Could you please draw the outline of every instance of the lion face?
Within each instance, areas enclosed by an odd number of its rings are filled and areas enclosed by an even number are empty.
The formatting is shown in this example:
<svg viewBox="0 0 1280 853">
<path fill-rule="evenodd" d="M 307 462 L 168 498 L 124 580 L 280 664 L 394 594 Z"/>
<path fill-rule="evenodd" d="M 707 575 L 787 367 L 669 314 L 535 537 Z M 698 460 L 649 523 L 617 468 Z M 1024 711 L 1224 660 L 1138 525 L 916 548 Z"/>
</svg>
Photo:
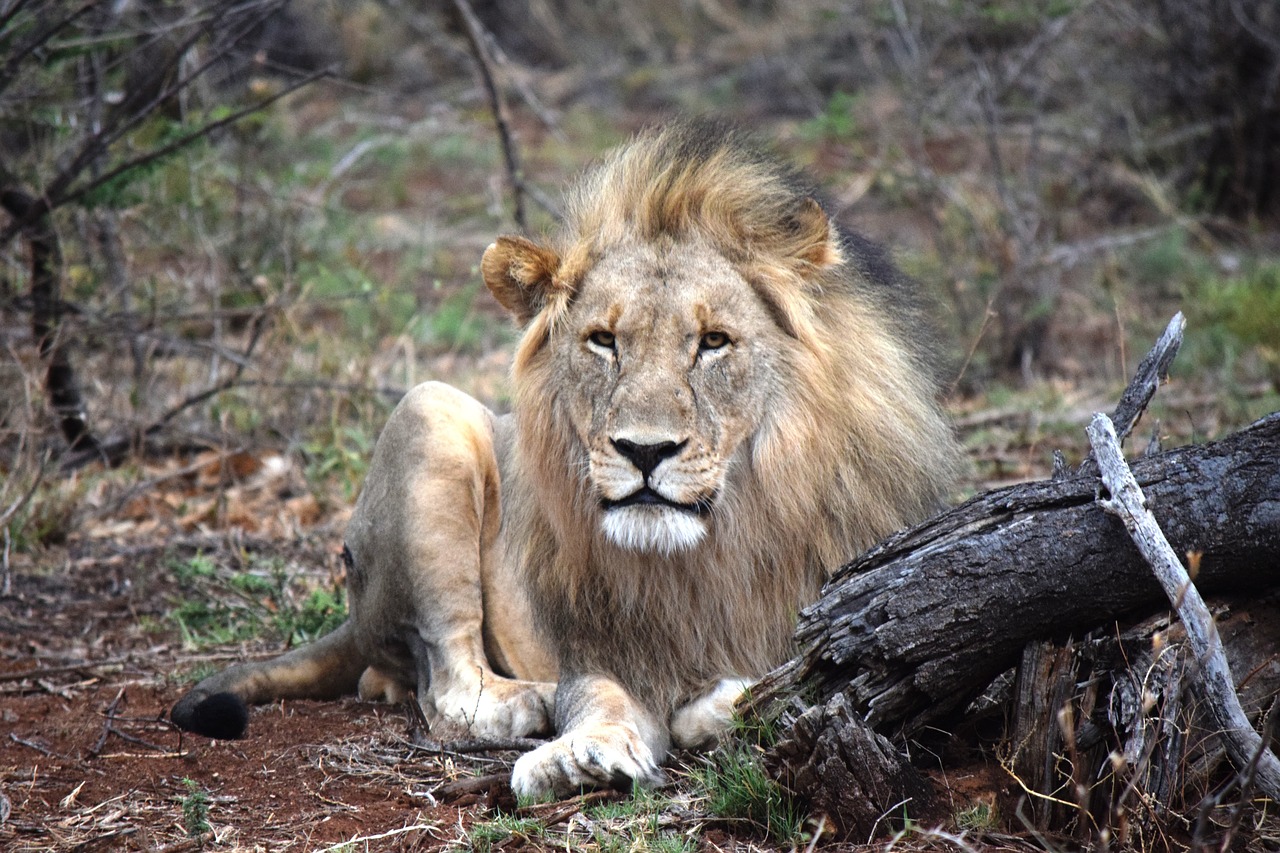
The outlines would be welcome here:
<svg viewBox="0 0 1280 853">
<path fill-rule="evenodd" d="M 781 349 L 765 306 L 731 264 L 705 245 L 694 243 L 659 245 L 634 243 L 613 248 L 583 276 L 574 300 L 558 327 L 551 356 L 566 411 L 585 455 L 586 473 L 602 530 L 613 544 L 629 550 L 671 553 L 695 547 L 715 522 L 717 505 L 752 433 L 762 421 L 773 376 L 771 354 Z"/>
<path fill-rule="evenodd" d="M 545 243 L 504 235 L 485 251 L 481 266 L 485 283 L 524 330 L 515 358 L 516 473 L 535 571 L 562 584 L 571 598 L 606 574 L 624 587 L 619 600 L 635 602 L 644 590 L 630 577 L 666 566 L 672 577 L 742 571 L 741 589 L 754 589 L 759 577 L 778 579 L 809 590 L 830 567 L 936 507 L 956 468 L 958 453 L 935 399 L 937 384 L 914 338 L 923 331 L 906 283 L 866 241 L 842 238 L 800 180 L 733 136 L 678 127 L 643 134 L 585 174 L 568 196 L 563 227 Z"/>
</svg>

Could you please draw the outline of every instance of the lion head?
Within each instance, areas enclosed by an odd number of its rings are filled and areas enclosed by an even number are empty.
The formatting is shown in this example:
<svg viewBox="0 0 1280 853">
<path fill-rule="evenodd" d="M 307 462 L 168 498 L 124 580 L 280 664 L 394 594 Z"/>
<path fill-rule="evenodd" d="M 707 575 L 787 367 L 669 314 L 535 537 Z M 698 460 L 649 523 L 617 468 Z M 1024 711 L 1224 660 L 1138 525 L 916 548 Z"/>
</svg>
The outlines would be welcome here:
<svg viewBox="0 0 1280 853">
<path fill-rule="evenodd" d="M 647 132 L 588 172 L 570 195 L 565 227 L 549 244 L 504 236 L 486 251 L 481 268 L 488 287 L 525 328 L 513 368 L 522 470 L 549 536 L 541 582 L 552 587 L 560 607 L 579 607 L 572 624 L 592 621 L 591 608 L 644 613 L 647 634 L 655 619 L 681 635 L 680 623 L 698 623 L 689 652 L 746 675 L 759 674 L 782 654 L 798 607 L 815 596 L 826 574 L 875 541 L 937 508 L 957 469 L 958 451 L 936 399 L 937 383 L 923 353 L 929 349 L 904 281 L 866 241 L 843 238 L 797 176 L 722 127 L 682 125 Z"/>
</svg>

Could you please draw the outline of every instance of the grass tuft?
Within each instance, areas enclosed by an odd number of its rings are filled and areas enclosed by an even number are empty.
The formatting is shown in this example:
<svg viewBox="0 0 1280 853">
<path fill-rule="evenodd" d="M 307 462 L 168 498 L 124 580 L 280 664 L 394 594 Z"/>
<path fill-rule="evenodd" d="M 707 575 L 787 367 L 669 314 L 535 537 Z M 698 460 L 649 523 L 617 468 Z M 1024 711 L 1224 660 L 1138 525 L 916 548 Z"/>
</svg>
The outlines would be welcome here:
<svg viewBox="0 0 1280 853">
<path fill-rule="evenodd" d="M 488 820 L 473 824 L 467 834 L 467 840 L 471 850 L 481 853 L 488 853 L 495 849 L 512 845 L 519 846 L 534 844 L 544 836 L 546 829 L 543 823 L 537 819 L 520 817 L 513 815 L 498 813 Z"/>
<path fill-rule="evenodd" d="M 209 556 L 199 552 L 187 559 L 170 559 L 169 567 L 184 594 L 167 616 L 180 630 L 186 648 L 197 649 L 240 642 L 258 637 L 273 638 L 291 646 L 311 641 L 337 628 L 346 618 L 345 594 L 341 588 L 308 584 L 289 570 L 288 565 L 279 557 L 250 555 L 243 569 L 221 566 Z"/>
<path fill-rule="evenodd" d="M 718 818 L 750 825 L 771 841 L 782 844 L 795 844 L 802 840 L 804 812 L 764 770 L 762 748 L 743 739 L 733 738 L 724 743 L 704 759 L 702 766 L 695 768 L 692 775 L 697 785 L 704 792 L 707 809 Z"/>
<path fill-rule="evenodd" d="M 194 838 L 202 835 L 212 829 L 209 821 L 209 797 L 207 793 L 197 782 L 190 778 L 185 778 L 181 781 L 188 792 L 181 798 L 181 804 L 184 828 L 189 836 Z"/>
</svg>

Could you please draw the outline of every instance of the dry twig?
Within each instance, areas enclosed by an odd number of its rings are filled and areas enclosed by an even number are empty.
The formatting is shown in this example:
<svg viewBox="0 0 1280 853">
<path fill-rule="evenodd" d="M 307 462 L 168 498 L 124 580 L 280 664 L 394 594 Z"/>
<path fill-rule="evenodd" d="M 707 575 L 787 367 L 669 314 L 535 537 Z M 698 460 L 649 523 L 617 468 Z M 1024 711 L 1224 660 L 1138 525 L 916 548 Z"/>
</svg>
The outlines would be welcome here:
<svg viewBox="0 0 1280 853">
<path fill-rule="evenodd" d="M 1167 381 L 1169 369 L 1180 348 L 1186 324 L 1183 314 L 1179 311 L 1171 319 L 1162 335 L 1143 359 L 1122 395 L 1109 419 L 1116 433 L 1118 443 L 1122 445 L 1134 428 L 1162 382 Z M 1081 463 L 1078 473 L 1083 474 L 1089 472 L 1095 464 L 1096 450 Z"/>
<path fill-rule="evenodd" d="M 486 45 L 486 33 L 482 23 L 466 0 L 453 0 L 453 5 L 464 22 L 466 33 L 486 91 L 503 152 L 507 173 L 513 196 L 513 217 L 518 227 L 523 231 L 527 229 L 524 198 L 526 190 L 518 157 L 510 129 L 506 106 L 493 75 Z"/>
<path fill-rule="evenodd" d="M 125 695 L 125 688 L 121 687 L 114 698 L 105 711 L 102 731 L 98 739 L 90 749 L 89 754 L 96 757 L 100 754 L 107 740 L 113 729 L 112 723 L 114 715 Z"/>
</svg>

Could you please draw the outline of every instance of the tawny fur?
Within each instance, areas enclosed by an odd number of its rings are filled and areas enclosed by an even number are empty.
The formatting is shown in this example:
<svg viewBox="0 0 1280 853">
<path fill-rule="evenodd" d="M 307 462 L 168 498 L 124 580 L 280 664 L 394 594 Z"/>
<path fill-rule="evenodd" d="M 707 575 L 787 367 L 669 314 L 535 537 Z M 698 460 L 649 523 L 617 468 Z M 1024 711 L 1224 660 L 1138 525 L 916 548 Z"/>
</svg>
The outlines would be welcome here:
<svg viewBox="0 0 1280 853">
<path fill-rule="evenodd" d="M 831 570 L 886 535 L 936 510 L 957 470 L 957 450 L 935 400 L 933 376 L 898 330 L 906 326 L 875 290 L 844 252 L 821 211 L 790 173 L 728 134 L 711 135 L 682 128 L 643 135 L 588 174 L 571 195 L 566 226 L 553 245 L 559 259 L 544 306 L 527 331 L 516 356 L 515 400 L 525 492 L 515 501 L 518 528 L 512 532 L 538 556 L 528 561 L 535 601 L 568 666 L 611 673 L 654 710 L 668 711 L 724 673 L 758 676 L 785 657 L 797 609 L 814 598 Z M 552 368 L 554 348 L 575 345 L 569 330 L 559 328 L 579 285 L 596 260 L 635 240 L 646 243 L 701 243 L 730 261 L 792 335 L 780 358 L 789 382 L 734 461 L 731 485 L 716 506 L 710 533 L 696 549 L 667 557 L 619 550 L 601 536 L 597 501 L 583 472 L 585 452 L 561 402 L 571 386 Z"/>
</svg>

